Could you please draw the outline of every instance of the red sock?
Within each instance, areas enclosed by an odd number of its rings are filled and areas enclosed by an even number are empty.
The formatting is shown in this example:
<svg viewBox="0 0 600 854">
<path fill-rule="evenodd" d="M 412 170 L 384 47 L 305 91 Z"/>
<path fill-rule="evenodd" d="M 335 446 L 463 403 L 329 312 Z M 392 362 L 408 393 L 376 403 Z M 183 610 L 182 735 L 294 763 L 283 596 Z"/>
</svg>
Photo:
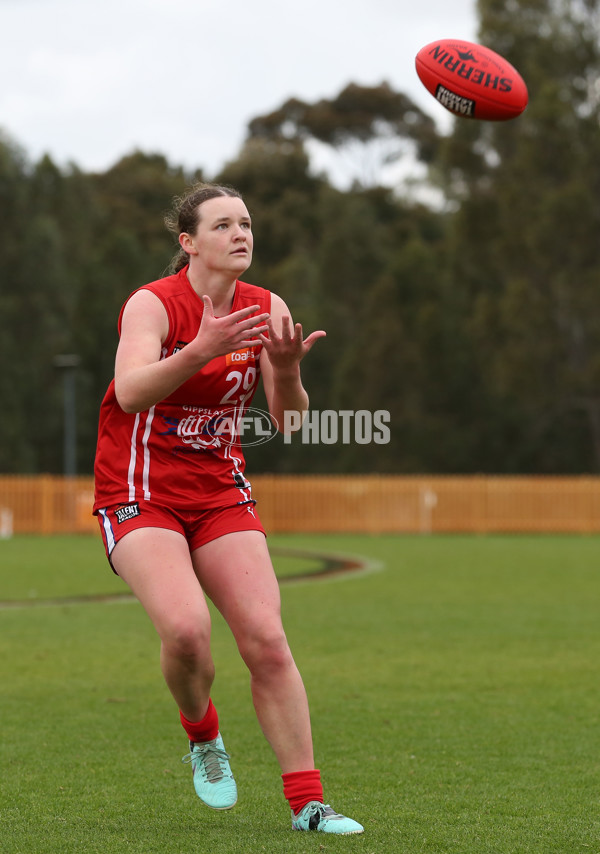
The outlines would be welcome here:
<svg viewBox="0 0 600 854">
<path fill-rule="evenodd" d="M 320 772 L 318 769 L 286 773 L 282 774 L 284 794 L 289 803 L 291 808 L 296 815 L 300 812 L 305 805 L 311 801 L 316 801 L 323 802 L 323 789 L 320 777 Z"/>
<path fill-rule="evenodd" d="M 209 698 L 208 709 L 203 719 L 198 722 L 191 722 L 186 719 L 180 710 L 180 717 L 182 725 L 188 736 L 189 740 L 196 743 L 210 741 L 216 738 L 219 732 L 219 728 L 218 715 L 215 707 Z"/>
</svg>

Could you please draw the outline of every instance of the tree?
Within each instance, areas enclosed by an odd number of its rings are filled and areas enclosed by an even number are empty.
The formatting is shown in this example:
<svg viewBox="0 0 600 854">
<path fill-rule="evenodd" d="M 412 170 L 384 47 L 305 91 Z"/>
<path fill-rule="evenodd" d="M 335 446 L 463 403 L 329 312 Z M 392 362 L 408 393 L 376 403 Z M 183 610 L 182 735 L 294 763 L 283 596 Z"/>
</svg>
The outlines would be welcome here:
<svg viewBox="0 0 600 854">
<path fill-rule="evenodd" d="M 80 437 L 82 464 L 85 470 L 91 470 L 94 457 L 99 405 L 114 372 L 114 358 L 118 341 L 117 322 L 120 308 L 133 290 L 164 275 L 177 246 L 165 226 L 164 217 L 175 197 L 181 194 L 190 183 L 201 179 L 201 173 L 187 174 L 183 168 L 171 166 L 163 155 L 137 151 L 124 157 L 104 173 L 89 176 L 93 196 L 87 217 L 92 230 L 79 265 L 80 282 L 73 324 L 74 350 L 81 355 L 80 383 L 86 388 L 80 402 L 82 428 Z"/>
<path fill-rule="evenodd" d="M 385 82 L 378 86 L 366 87 L 352 83 L 347 86 L 333 99 L 323 99 L 312 105 L 292 97 L 275 111 L 252 120 L 248 126 L 249 139 L 284 141 L 319 142 L 333 149 L 339 157 L 345 158 L 359 186 L 368 187 L 382 183 L 382 170 L 388 165 L 396 162 L 414 149 L 418 160 L 426 163 L 431 162 L 436 152 L 438 137 L 433 120 L 428 116 L 406 95 L 395 91 Z"/>
<path fill-rule="evenodd" d="M 30 339 L 22 298 L 22 281 L 19 270 L 27 250 L 24 238 L 27 228 L 27 162 L 24 152 L 6 135 L 0 134 L 0 312 L 3 333 L 0 337 L 0 358 L 3 368 L 0 374 L 0 393 L 5 406 L 4 416 L 0 421 L 0 472 L 9 472 L 17 470 L 31 471 L 33 465 L 31 448 L 24 438 L 28 410 L 22 403 L 23 392 L 28 380 L 31 362 L 27 352 Z"/>
<path fill-rule="evenodd" d="M 561 0 L 479 0 L 480 26 L 479 40 L 507 57 L 522 72 L 530 91 L 530 104 L 520 119 L 503 124 L 457 121 L 439 163 L 445 191 L 457 207 L 449 248 L 452 277 L 460 291 L 464 309 L 463 329 L 481 369 L 479 430 L 481 467 L 503 471 L 600 471 L 600 317 L 598 298 L 600 263 L 597 247 L 600 224 L 600 169 L 597 153 L 600 148 L 600 120 L 597 81 L 600 77 L 600 25 L 597 2 L 565 2 Z"/>
<path fill-rule="evenodd" d="M 240 153 L 217 178 L 241 189 L 249 205 L 258 249 L 245 279 L 280 293 L 307 331 L 324 327 L 329 335 L 316 346 L 302 367 L 313 409 L 389 410 L 392 439 L 389 445 L 314 445 L 307 449 L 297 442 L 276 454 L 277 441 L 250 451 L 252 471 L 575 472 L 600 471 L 600 259 L 597 246 L 600 223 L 600 89 L 600 0 L 479 0 L 480 41 L 506 56 L 523 74 L 530 91 L 530 106 L 520 118 L 503 124 L 456 119 L 451 134 L 439 139 L 430 118 L 390 87 L 347 86 L 336 98 L 308 104 L 293 98 L 269 115 L 254 118 Z M 133 152 L 103 174 L 87 175 L 72 166 L 61 170 L 47 157 L 32 165 L 12 141 L 0 137 L 0 311 L 3 320 L 1 394 L 8 408 L 0 424 L 1 471 L 62 471 L 61 382 L 51 360 L 60 353 L 77 353 L 82 359 L 78 375 L 81 471 L 92 471 L 98 406 L 113 373 L 118 311 L 132 289 L 162 275 L 176 246 L 161 221 L 172 199 L 196 178 L 157 154 Z M 381 159 L 374 173 L 344 190 L 313 170 L 310 145 L 315 141 L 336 153 L 365 150 L 381 141 L 386 155 L 403 156 L 410 147 L 448 203 L 444 209 L 427 206 L 384 184 Z"/>
</svg>

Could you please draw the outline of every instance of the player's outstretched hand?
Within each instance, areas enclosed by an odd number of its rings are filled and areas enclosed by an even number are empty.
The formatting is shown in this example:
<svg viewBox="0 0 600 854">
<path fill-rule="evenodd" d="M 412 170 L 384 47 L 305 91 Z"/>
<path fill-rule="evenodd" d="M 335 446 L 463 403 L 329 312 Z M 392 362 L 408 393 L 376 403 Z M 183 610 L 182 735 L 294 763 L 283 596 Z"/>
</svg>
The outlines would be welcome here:
<svg viewBox="0 0 600 854">
<path fill-rule="evenodd" d="M 199 350 L 210 359 L 220 355 L 226 355 L 237 350 L 259 344 L 263 333 L 269 329 L 266 322 L 270 318 L 268 313 L 255 314 L 261 305 L 255 305 L 244 308 L 222 317 L 215 317 L 212 300 L 209 296 L 203 295 L 204 310 L 199 330 L 195 342 Z"/>
<path fill-rule="evenodd" d="M 268 337 L 261 333 L 259 337 L 268 355 L 272 366 L 277 370 L 286 370 L 298 364 L 310 350 L 318 339 L 326 336 L 324 329 L 313 332 L 304 339 L 301 323 L 296 323 L 292 330 L 290 317 L 285 315 L 282 318 L 282 327 L 280 335 L 276 333 L 271 317 L 267 319 L 266 324 L 268 328 Z"/>
</svg>

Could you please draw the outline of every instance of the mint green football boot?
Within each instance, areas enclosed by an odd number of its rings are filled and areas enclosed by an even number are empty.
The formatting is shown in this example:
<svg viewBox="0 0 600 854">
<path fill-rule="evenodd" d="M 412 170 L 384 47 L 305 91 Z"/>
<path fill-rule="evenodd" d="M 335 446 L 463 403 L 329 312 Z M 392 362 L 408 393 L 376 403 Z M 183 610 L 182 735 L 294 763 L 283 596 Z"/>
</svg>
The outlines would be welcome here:
<svg viewBox="0 0 600 854">
<path fill-rule="evenodd" d="M 214 740 L 202 743 L 195 743 L 190 741 L 190 753 L 183 757 L 182 762 L 191 763 L 195 790 L 199 798 L 208 806 L 216 810 L 229 810 L 237 803 L 237 788 L 229 763 L 229 756 L 225 750 L 222 738 L 220 734 Z"/>
<path fill-rule="evenodd" d="M 341 835 L 361 834 L 364 830 L 363 826 L 351 819 L 336 813 L 330 805 L 326 805 L 317 801 L 311 801 L 296 815 L 292 812 L 292 829 L 304 831 L 312 830 Z"/>
</svg>

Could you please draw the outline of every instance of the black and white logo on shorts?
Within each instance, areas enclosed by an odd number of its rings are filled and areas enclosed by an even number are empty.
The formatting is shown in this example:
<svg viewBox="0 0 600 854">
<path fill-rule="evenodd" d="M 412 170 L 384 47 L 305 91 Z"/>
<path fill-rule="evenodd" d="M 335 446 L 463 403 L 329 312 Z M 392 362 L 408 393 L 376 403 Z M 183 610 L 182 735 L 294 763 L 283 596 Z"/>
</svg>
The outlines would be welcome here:
<svg viewBox="0 0 600 854">
<path fill-rule="evenodd" d="M 115 511 L 116 518 L 118 525 L 140 515 L 141 511 L 137 502 L 131 504 L 120 506 Z"/>
</svg>

